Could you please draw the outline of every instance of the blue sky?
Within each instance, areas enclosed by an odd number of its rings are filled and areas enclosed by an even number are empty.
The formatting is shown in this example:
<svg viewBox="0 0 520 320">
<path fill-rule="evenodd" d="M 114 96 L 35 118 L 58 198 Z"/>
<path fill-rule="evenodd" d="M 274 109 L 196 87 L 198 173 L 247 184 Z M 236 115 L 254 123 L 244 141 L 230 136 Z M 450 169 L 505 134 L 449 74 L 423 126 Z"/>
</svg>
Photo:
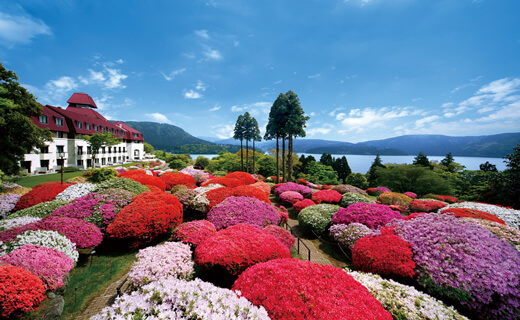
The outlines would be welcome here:
<svg viewBox="0 0 520 320">
<path fill-rule="evenodd" d="M 195 136 L 230 137 L 236 118 L 248 110 L 264 130 L 270 108 L 279 93 L 292 90 L 299 96 L 302 107 L 310 118 L 306 127 L 307 137 L 354 142 L 386 138 L 407 134 L 442 134 L 456 136 L 484 135 L 520 131 L 520 0 L 282 0 L 245 1 L 229 0 L 123 1 L 24 1 L 0 0 L 0 60 L 6 68 L 15 71 L 24 85 L 44 104 L 66 107 L 66 100 L 75 92 L 85 92 L 93 97 L 103 115 L 110 119 L 164 122 L 179 126 Z"/>
</svg>

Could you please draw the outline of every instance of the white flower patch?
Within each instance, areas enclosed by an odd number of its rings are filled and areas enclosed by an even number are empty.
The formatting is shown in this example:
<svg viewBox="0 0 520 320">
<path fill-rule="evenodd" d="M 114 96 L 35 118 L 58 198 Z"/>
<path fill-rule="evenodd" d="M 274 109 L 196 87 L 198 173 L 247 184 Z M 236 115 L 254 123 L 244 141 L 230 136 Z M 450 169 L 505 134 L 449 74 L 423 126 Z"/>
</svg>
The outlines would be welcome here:
<svg viewBox="0 0 520 320">
<path fill-rule="evenodd" d="M 86 195 L 94 191 L 97 187 L 95 184 L 89 183 L 79 183 L 70 186 L 56 196 L 55 200 L 61 200 L 70 201 L 75 199 Z"/>
<path fill-rule="evenodd" d="M 496 216 L 501 219 L 509 226 L 516 229 L 520 229 L 520 210 L 509 209 L 502 207 L 496 206 L 491 204 L 487 204 L 472 202 L 461 202 L 448 205 L 447 207 L 441 208 L 439 212 L 445 209 L 450 208 L 465 208 L 478 210 L 487 212 Z"/>
<path fill-rule="evenodd" d="M 19 217 L 17 218 L 0 220 L 0 230 L 7 230 L 12 228 L 21 226 L 36 222 L 41 220 L 42 219 L 38 217 L 27 216 L 23 217 Z"/>
<path fill-rule="evenodd" d="M 75 264 L 78 260 L 79 254 L 74 243 L 66 237 L 56 231 L 38 230 L 33 231 L 29 230 L 24 233 L 17 236 L 15 240 L 8 245 L 8 253 L 23 245 L 28 244 L 38 245 L 51 248 L 58 250 L 62 252 L 68 257 L 72 259 Z M 4 248 L 6 245 L 4 243 Z"/>
</svg>

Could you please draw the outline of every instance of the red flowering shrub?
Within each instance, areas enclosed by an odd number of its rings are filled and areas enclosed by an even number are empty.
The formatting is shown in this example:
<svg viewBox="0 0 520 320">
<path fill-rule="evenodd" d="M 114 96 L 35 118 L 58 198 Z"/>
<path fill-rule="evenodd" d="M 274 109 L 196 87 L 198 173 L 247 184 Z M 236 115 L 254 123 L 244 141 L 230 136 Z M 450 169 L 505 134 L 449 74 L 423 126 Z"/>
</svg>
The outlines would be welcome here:
<svg viewBox="0 0 520 320">
<path fill-rule="evenodd" d="M 165 191 L 166 189 L 166 183 L 158 177 L 152 176 L 145 174 L 137 174 L 125 177 L 131 179 L 140 183 L 147 186 L 148 185 L 158 187 L 160 190 Z"/>
<path fill-rule="evenodd" d="M 146 172 L 142 170 L 133 169 L 133 170 L 124 171 L 118 174 L 117 177 L 120 178 L 130 178 L 131 176 L 140 175 L 146 175 Z"/>
<path fill-rule="evenodd" d="M 227 176 L 223 177 L 218 177 L 208 180 L 201 184 L 201 187 L 205 187 L 211 184 L 219 184 L 230 188 L 239 186 L 243 184 L 240 180 L 232 178 L 228 178 Z"/>
<path fill-rule="evenodd" d="M 62 183 L 58 182 L 45 182 L 33 187 L 31 191 L 21 196 L 20 200 L 17 203 L 14 210 L 19 210 L 31 207 L 37 204 L 54 200 L 58 194 L 65 190 L 65 189 L 73 184 Z"/>
<path fill-rule="evenodd" d="M 412 258 L 412 253 L 411 244 L 396 235 L 390 234 L 383 234 L 375 236 L 367 236 L 360 239 L 355 243 L 352 252 L 352 259 L 354 267 L 358 270 L 365 272 L 369 272 L 379 274 L 383 276 L 391 276 L 395 275 L 403 277 L 414 278 L 416 265 Z M 388 232 L 394 232 L 389 229 Z"/>
<path fill-rule="evenodd" d="M 195 188 L 196 186 L 196 180 L 190 175 L 189 175 L 182 173 L 177 173 L 167 172 L 163 174 L 159 177 L 159 178 L 165 182 L 166 186 L 166 190 L 171 190 L 173 186 L 182 185 L 183 185 L 189 188 Z"/>
<path fill-rule="evenodd" d="M 404 217 L 404 220 L 411 220 L 421 215 L 423 215 L 427 213 L 425 212 L 416 212 Z"/>
<path fill-rule="evenodd" d="M 8 265 L 0 265 L 0 315 L 2 319 L 16 318 L 20 318 L 24 313 L 37 310 L 39 304 L 47 297 L 44 295 L 45 289 L 42 280 L 30 272 L 20 267 Z"/>
<path fill-rule="evenodd" d="M 298 202 L 294 204 L 293 205 L 293 209 L 298 213 L 303 209 L 305 208 L 316 204 L 315 202 L 309 199 L 305 199 L 303 200 Z"/>
<path fill-rule="evenodd" d="M 317 204 L 319 204 L 323 202 L 325 203 L 336 204 L 340 202 L 342 195 L 338 191 L 334 190 L 321 190 L 312 194 L 312 200 Z"/>
<path fill-rule="evenodd" d="M 252 266 L 240 275 L 233 285 L 232 290 L 241 292 L 242 296 L 257 306 L 263 306 L 272 320 L 299 319 L 329 320 L 333 319 L 352 320 L 356 319 L 391 320 L 392 317 L 370 293 L 367 289 L 346 272 L 332 266 L 313 263 L 296 259 L 277 259 Z"/>
<path fill-rule="evenodd" d="M 332 189 L 333 185 L 325 185 L 325 184 L 320 187 L 324 190 L 328 190 Z"/>
<path fill-rule="evenodd" d="M 279 195 L 279 199 L 284 203 L 290 204 L 294 204 L 304 199 L 303 195 L 295 191 L 285 191 Z"/>
<path fill-rule="evenodd" d="M 260 181 L 253 184 L 251 184 L 251 186 L 259 189 L 268 195 L 271 193 L 271 188 L 267 183 Z"/>
<path fill-rule="evenodd" d="M 206 197 L 209 201 L 209 204 L 206 210 L 208 213 L 211 209 L 213 207 L 227 198 L 231 196 L 245 196 L 252 197 L 265 202 L 265 203 L 270 204 L 269 196 L 259 189 L 250 185 L 242 185 L 237 187 L 231 188 L 219 188 L 207 191 L 206 193 Z"/>
<path fill-rule="evenodd" d="M 238 224 L 219 231 L 208 238 L 202 241 L 196 249 L 194 255 L 195 263 L 205 269 L 210 269 L 216 266 L 225 269 L 230 275 L 237 275 L 241 273 L 249 267 L 258 263 L 280 258 L 290 258 L 290 253 L 289 249 L 273 236 L 250 225 L 244 224 Z"/>
<path fill-rule="evenodd" d="M 410 202 L 409 207 L 410 212 L 434 212 L 441 208 L 446 206 L 447 205 L 441 202 L 437 201 L 418 200 L 416 199 Z"/>
<path fill-rule="evenodd" d="M 307 185 L 308 183 L 305 179 L 299 178 L 301 179 L 297 179 L 297 183 L 304 185 Z"/>
<path fill-rule="evenodd" d="M 290 232 L 283 228 L 279 226 L 275 225 L 267 225 L 263 230 L 268 233 L 274 236 L 281 242 L 290 249 L 294 246 L 295 242 L 295 238 L 294 237 Z"/>
<path fill-rule="evenodd" d="M 161 235 L 166 233 L 169 228 L 175 227 L 182 223 L 183 211 L 182 206 L 178 199 L 174 196 L 165 192 L 159 192 L 147 191 L 136 196 L 133 202 L 122 209 L 111 224 L 107 227 L 107 234 L 112 237 L 120 239 L 126 239 L 132 241 L 134 247 L 150 241 Z"/>
<path fill-rule="evenodd" d="M 289 217 L 288 210 L 283 206 L 279 206 L 281 207 L 275 207 L 278 212 L 280 215 L 281 220 L 280 223 L 286 223 L 288 221 Z"/>
<path fill-rule="evenodd" d="M 269 177 L 272 181 L 276 181 L 276 176 L 272 176 L 270 177 Z M 283 177 L 279 177 L 279 181 L 282 182 L 283 182 Z"/>
<path fill-rule="evenodd" d="M 196 220 L 180 224 L 173 232 L 172 238 L 187 243 L 197 246 L 205 239 L 217 232 L 214 224 L 206 220 Z"/>
<path fill-rule="evenodd" d="M 460 218 L 466 217 L 479 219 L 492 221 L 504 225 L 506 225 L 505 221 L 504 221 L 496 216 L 487 212 L 479 210 L 467 208 L 448 208 L 441 211 L 442 214 L 452 213 L 455 217 Z"/>
<path fill-rule="evenodd" d="M 255 183 L 256 181 L 251 174 L 250 174 L 246 172 L 245 172 L 238 171 L 227 174 L 225 177 L 239 180 L 244 185 L 249 185 Z"/>
<path fill-rule="evenodd" d="M 449 203 L 455 203 L 457 202 L 457 198 L 453 197 L 454 196 L 445 195 L 427 194 L 423 198 L 434 199 L 441 201 Z"/>
<path fill-rule="evenodd" d="M 382 193 L 391 191 L 391 190 L 385 187 L 377 187 L 375 188 L 369 188 L 365 191 L 369 194 L 368 195 L 374 196 L 378 196 Z"/>
</svg>

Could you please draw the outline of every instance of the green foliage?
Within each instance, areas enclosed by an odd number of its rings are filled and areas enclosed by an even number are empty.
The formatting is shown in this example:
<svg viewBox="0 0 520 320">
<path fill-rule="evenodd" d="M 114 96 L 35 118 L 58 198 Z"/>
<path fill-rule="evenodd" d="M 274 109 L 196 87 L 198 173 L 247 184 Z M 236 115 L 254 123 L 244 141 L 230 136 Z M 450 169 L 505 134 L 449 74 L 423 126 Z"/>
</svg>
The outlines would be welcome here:
<svg viewBox="0 0 520 320">
<path fill-rule="evenodd" d="M 104 181 L 98 184 L 97 188 L 93 191 L 95 192 L 108 189 L 121 189 L 129 191 L 136 195 L 137 195 L 143 192 L 149 191 L 149 188 L 145 186 L 134 180 L 126 178 L 115 178 L 108 180 Z"/>
<path fill-rule="evenodd" d="M 69 203 L 68 201 L 62 200 L 54 200 L 47 202 L 41 203 L 28 208 L 17 211 L 12 214 L 8 216 L 9 219 L 23 217 L 27 216 L 43 218 L 51 214 L 56 209 Z"/>
<path fill-rule="evenodd" d="M 426 167 L 433 168 L 433 167 L 430 163 L 429 159 L 427 157 L 423 152 L 419 152 L 419 154 L 414 158 L 413 165 L 421 166 Z"/>
<path fill-rule="evenodd" d="M 203 156 L 198 156 L 195 162 L 195 166 L 197 166 L 203 169 L 207 167 L 209 164 L 209 159 Z"/>
<path fill-rule="evenodd" d="M 352 171 L 345 156 L 342 157 L 336 159 L 335 158 L 332 166 L 335 171 L 337 172 L 339 181 L 345 184 L 345 180 L 352 172 Z"/>
<path fill-rule="evenodd" d="M 362 189 L 367 189 L 369 184 L 367 179 L 365 175 L 360 173 L 352 173 L 346 177 L 345 183 L 359 188 Z"/>
<path fill-rule="evenodd" d="M 259 158 L 257 162 L 258 167 L 257 172 L 263 176 L 265 177 L 274 176 L 276 173 L 276 159 L 270 156 L 264 156 L 260 158 Z"/>
<path fill-rule="evenodd" d="M 445 158 L 441 160 L 440 164 L 446 167 L 449 167 L 450 164 L 454 162 L 454 159 L 450 151 L 448 154 L 446 154 Z"/>
<path fill-rule="evenodd" d="M 222 171 L 239 171 L 241 167 L 240 166 L 240 158 L 237 154 L 227 153 L 222 153 L 217 157 L 209 161 L 209 165 L 205 168 L 211 172 Z"/>
<path fill-rule="evenodd" d="M 377 186 L 377 175 L 376 170 L 379 168 L 385 168 L 387 167 L 383 164 L 379 154 L 378 153 L 367 173 L 367 180 L 370 187 L 374 187 Z"/>
<path fill-rule="evenodd" d="M 304 208 L 298 215 L 299 228 L 304 232 L 308 234 L 312 234 L 313 232 L 319 235 L 323 234 L 328 228 L 332 221 L 333 215 L 341 208 L 337 205 L 323 204 L 319 204 Z"/>
<path fill-rule="evenodd" d="M 180 159 L 173 159 L 169 164 L 169 168 L 174 169 L 180 170 L 186 168 L 188 164 Z"/>
<path fill-rule="evenodd" d="M 233 153 L 237 152 L 240 148 L 240 146 L 231 145 L 225 144 L 226 145 L 210 144 L 205 144 L 200 143 L 196 144 L 186 144 L 170 148 L 170 152 L 175 153 L 184 154 L 188 153 L 189 154 L 218 154 L 224 152 L 229 152 Z"/>
<path fill-rule="evenodd" d="M 345 208 L 354 203 L 360 202 L 363 203 L 373 203 L 374 201 L 368 197 L 364 196 L 364 195 L 352 192 L 347 192 L 342 195 L 341 201 L 340 199 L 340 206 Z"/>
<path fill-rule="evenodd" d="M 323 153 L 320 159 L 320 163 L 326 166 L 331 166 L 332 168 L 334 161 L 332 157 L 331 154 Z"/>
<path fill-rule="evenodd" d="M 84 172 L 82 176 L 85 176 L 89 182 L 96 183 L 102 182 L 108 180 L 115 178 L 118 174 L 118 172 L 114 169 L 104 167 L 106 168 L 92 169 Z"/>
<path fill-rule="evenodd" d="M 479 201 L 489 203 L 496 203 L 497 199 L 498 181 L 500 180 L 501 176 L 500 172 L 475 170 L 465 170 L 457 175 L 459 178 L 459 182 L 456 186 L 456 195 L 460 200 L 475 201 Z"/>
<path fill-rule="evenodd" d="M 20 168 L 18 163 L 24 159 L 24 155 L 30 153 L 35 148 L 39 149 L 45 146 L 45 141 L 51 141 L 50 131 L 47 129 L 41 129 L 33 123 L 30 117 L 42 115 L 43 106 L 37 102 L 35 97 L 17 82 L 18 78 L 16 74 L 12 71 L 6 70 L 4 66 L 0 63 L 0 131 L 2 134 L 0 141 L 0 168 L 5 174 L 12 175 L 17 174 Z"/>
<path fill-rule="evenodd" d="M 337 177 L 338 179 L 337 172 L 330 166 L 326 166 L 318 162 L 313 162 L 308 164 L 306 173 L 310 175 L 310 182 L 318 184 L 338 184 Z"/>
<path fill-rule="evenodd" d="M 145 141 L 143 145 L 144 149 L 144 152 L 150 154 L 152 154 L 154 151 L 154 147 L 150 144 L 146 142 Z"/>
<path fill-rule="evenodd" d="M 488 161 L 487 161 L 484 163 L 479 165 L 479 169 L 482 171 L 489 172 L 489 171 L 496 172 L 498 171 L 496 167 L 496 165 L 492 164 Z"/>
<path fill-rule="evenodd" d="M 96 155 L 99 153 L 99 149 L 106 146 L 111 146 L 119 144 L 122 140 L 122 137 L 115 137 L 112 132 L 105 132 L 101 133 L 95 133 L 92 135 L 80 135 L 79 138 L 86 140 L 91 147 L 92 153 L 92 159 L 96 159 Z M 95 164 L 95 160 L 92 161 L 92 166 L 96 165 Z"/>
<path fill-rule="evenodd" d="M 503 204 L 507 205 L 512 206 L 516 209 L 520 209 L 520 143 L 514 148 L 512 153 L 508 154 L 504 157 L 506 164 L 506 170 L 504 170 L 502 177 L 502 183 L 500 195 Z"/>
<path fill-rule="evenodd" d="M 77 172 L 81 171 L 81 169 L 74 167 L 64 167 L 63 170 L 64 173 L 71 172 Z"/>
</svg>

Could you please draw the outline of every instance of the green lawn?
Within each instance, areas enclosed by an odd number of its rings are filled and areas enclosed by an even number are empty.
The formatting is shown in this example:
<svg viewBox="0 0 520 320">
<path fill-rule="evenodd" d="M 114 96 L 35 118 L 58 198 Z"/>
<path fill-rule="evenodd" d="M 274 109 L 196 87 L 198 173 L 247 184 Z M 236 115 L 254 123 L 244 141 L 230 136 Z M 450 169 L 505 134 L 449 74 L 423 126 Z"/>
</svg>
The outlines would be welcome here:
<svg viewBox="0 0 520 320">
<path fill-rule="evenodd" d="M 61 181 L 61 173 L 54 173 L 52 174 L 46 174 L 38 175 L 23 177 L 15 182 L 21 186 L 31 188 L 41 183 L 46 182 Z M 64 181 L 74 177 L 81 176 L 84 171 L 78 171 L 74 172 L 63 173 L 63 177 Z"/>
</svg>

